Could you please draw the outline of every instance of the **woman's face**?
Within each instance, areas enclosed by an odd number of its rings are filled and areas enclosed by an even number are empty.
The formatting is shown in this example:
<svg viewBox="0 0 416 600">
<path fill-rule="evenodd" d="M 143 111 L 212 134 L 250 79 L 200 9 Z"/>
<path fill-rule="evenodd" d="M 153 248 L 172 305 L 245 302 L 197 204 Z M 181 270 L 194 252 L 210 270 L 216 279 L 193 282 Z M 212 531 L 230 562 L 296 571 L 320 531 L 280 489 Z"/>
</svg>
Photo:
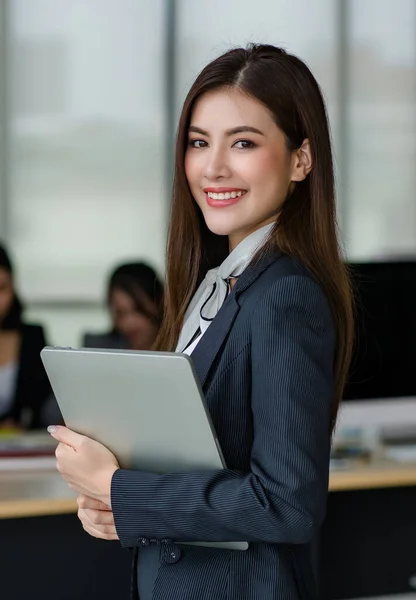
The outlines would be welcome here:
<svg viewBox="0 0 416 600">
<path fill-rule="evenodd" d="M 6 270 L 0 267 L 0 322 L 7 316 L 10 310 L 14 300 L 14 295 L 15 295 L 12 277 L 10 273 Z"/>
<path fill-rule="evenodd" d="M 284 201 L 293 182 L 302 180 L 310 170 L 309 144 L 305 141 L 301 149 L 293 152 L 288 151 L 284 134 L 276 125 L 268 109 L 258 101 L 235 89 L 221 89 L 206 93 L 197 100 L 191 116 L 188 145 L 185 156 L 185 171 L 191 192 L 202 212 L 208 228 L 216 234 L 229 236 L 230 251 L 247 236 L 262 226 L 275 221 L 279 209 Z"/>
<path fill-rule="evenodd" d="M 155 340 L 157 333 L 157 327 L 148 317 L 137 311 L 132 297 L 124 291 L 116 287 L 112 292 L 110 298 L 110 309 L 115 329 L 128 341 L 130 349 L 143 350 L 150 348 Z"/>
</svg>

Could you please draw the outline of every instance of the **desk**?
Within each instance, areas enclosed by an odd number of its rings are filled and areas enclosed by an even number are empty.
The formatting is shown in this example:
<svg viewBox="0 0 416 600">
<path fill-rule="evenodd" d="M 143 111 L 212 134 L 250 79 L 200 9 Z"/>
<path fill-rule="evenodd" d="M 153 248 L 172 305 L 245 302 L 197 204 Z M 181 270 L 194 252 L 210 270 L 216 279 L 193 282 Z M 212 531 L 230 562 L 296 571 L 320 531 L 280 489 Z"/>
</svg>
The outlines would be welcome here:
<svg viewBox="0 0 416 600">
<path fill-rule="evenodd" d="M 27 517 L 37 517 L 47 515 L 74 513 L 77 509 L 76 504 L 76 496 L 56 471 L 37 471 L 7 472 L 0 472 L 0 518 L 5 519 Z"/>
<path fill-rule="evenodd" d="M 328 498 L 327 515 L 321 531 L 319 557 L 320 599 L 325 600 L 341 600 L 349 598 L 380 596 L 415 592 L 416 558 L 416 464 L 403 464 L 385 461 L 348 470 L 332 472 L 330 478 L 330 493 Z"/>
<path fill-rule="evenodd" d="M 85 533 L 76 515 L 77 508 L 75 495 L 56 471 L 0 472 L 0 539 L 1 597 L 5 600 L 25 600 L 29 598 L 48 600 L 89 600 L 97 598 L 101 600 L 129 600 L 129 592 L 132 553 L 121 548 L 119 542 L 107 542 L 95 539 Z"/>
<path fill-rule="evenodd" d="M 40 471 L 0 472 L 0 519 L 31 517 L 37 517 L 47 515 L 69 514 L 77 512 L 76 497 L 56 471 L 50 470 Z M 385 462 L 377 464 L 372 464 L 348 470 L 332 471 L 330 475 L 330 492 L 338 492 L 416 486 L 416 463 L 401 465 Z"/>
<path fill-rule="evenodd" d="M 56 471 L 0 473 L 0 552 L 2 567 L 2 589 L 14 590 L 6 599 L 21 600 L 28 597 L 41 597 L 46 600 L 58 597 L 62 600 L 99 598 L 103 600 L 127 600 L 131 559 L 131 553 L 120 548 L 118 542 L 103 542 L 92 538 L 83 531 L 76 516 L 75 496 Z M 416 574 L 416 464 L 398 465 L 386 462 L 359 467 L 352 470 L 331 472 L 327 518 L 322 529 L 320 570 L 321 600 L 331 600 L 377 594 L 412 591 L 409 582 L 413 565 Z M 402 569 L 393 580 L 389 574 L 389 568 L 396 559 Z M 22 547 L 30 560 L 21 561 Z M 51 596 L 46 593 L 46 578 Z M 27 574 L 21 578 L 21 569 Z"/>
<path fill-rule="evenodd" d="M 331 471 L 329 488 L 331 492 L 341 492 L 359 490 L 379 489 L 416 486 L 416 463 L 401 464 L 396 462 L 387 461 L 376 463 L 370 463 L 366 465 L 345 470 Z"/>
</svg>

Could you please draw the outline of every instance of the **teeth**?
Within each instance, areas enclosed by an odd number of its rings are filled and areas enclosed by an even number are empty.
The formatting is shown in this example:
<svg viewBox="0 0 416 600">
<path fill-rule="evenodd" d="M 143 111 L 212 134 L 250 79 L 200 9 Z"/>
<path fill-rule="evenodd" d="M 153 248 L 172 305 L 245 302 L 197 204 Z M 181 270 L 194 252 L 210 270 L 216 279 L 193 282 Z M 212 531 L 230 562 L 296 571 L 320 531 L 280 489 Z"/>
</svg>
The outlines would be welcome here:
<svg viewBox="0 0 416 600">
<path fill-rule="evenodd" d="M 208 197 L 209 197 L 215 200 L 227 200 L 233 198 L 240 197 L 246 192 L 240 191 L 231 191 L 233 192 L 219 193 L 209 192 L 207 193 Z"/>
</svg>

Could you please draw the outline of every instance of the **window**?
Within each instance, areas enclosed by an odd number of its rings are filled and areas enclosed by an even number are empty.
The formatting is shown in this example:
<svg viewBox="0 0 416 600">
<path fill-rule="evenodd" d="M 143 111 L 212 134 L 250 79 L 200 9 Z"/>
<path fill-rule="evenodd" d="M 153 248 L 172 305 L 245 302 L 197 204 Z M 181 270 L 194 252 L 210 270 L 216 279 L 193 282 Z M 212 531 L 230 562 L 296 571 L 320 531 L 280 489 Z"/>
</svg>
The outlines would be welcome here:
<svg viewBox="0 0 416 600">
<path fill-rule="evenodd" d="M 252 2 L 237 0 L 213 0 L 204 4 L 201 12 L 201 4 L 192 0 L 178 0 L 178 23 L 176 61 L 177 112 L 179 109 L 197 73 L 211 60 L 233 46 L 244 46 L 251 42 L 270 43 L 279 46 L 296 55 L 308 64 L 323 91 L 328 109 L 334 140 L 336 145 L 338 121 L 338 101 L 337 70 L 338 66 L 337 3 L 330 0 L 314 0 L 314 2 L 294 2 L 290 0 L 259 0 Z"/>
<path fill-rule="evenodd" d="M 163 42 L 161 27 L 163 16 L 163 0 L 144 4 L 133 0 L 14 0 L 10 4 L 10 93 L 11 97 L 10 222 L 9 241 L 18 265 L 23 296 L 30 302 L 83 300 L 96 302 L 101 299 L 103 283 L 109 269 L 122 259 L 146 258 L 161 271 L 163 264 L 166 211 L 166 192 L 164 179 Z"/>
<path fill-rule="evenodd" d="M 393 3 L 388 0 L 353 0 L 348 3 L 350 10 L 347 26 L 350 33 L 348 97 L 347 110 L 348 171 L 347 210 L 348 220 L 347 233 L 348 255 L 352 260 L 370 260 L 416 254 L 416 202 L 414 195 L 416 180 L 416 115 L 415 111 L 416 97 L 416 5 L 413 0 L 399 0 Z"/>
</svg>

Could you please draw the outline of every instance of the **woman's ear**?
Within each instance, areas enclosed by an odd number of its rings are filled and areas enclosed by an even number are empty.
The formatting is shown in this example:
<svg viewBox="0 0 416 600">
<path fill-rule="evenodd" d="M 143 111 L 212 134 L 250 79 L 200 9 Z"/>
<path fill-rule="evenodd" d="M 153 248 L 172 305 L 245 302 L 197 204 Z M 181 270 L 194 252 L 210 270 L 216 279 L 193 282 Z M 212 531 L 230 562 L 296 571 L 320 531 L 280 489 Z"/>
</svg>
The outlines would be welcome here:
<svg viewBox="0 0 416 600">
<path fill-rule="evenodd" d="M 303 181 L 307 176 L 310 172 L 312 168 L 312 157 L 310 145 L 309 141 L 306 137 L 301 146 L 297 150 L 293 152 L 292 165 L 292 170 L 291 181 L 296 182 Z"/>
</svg>

